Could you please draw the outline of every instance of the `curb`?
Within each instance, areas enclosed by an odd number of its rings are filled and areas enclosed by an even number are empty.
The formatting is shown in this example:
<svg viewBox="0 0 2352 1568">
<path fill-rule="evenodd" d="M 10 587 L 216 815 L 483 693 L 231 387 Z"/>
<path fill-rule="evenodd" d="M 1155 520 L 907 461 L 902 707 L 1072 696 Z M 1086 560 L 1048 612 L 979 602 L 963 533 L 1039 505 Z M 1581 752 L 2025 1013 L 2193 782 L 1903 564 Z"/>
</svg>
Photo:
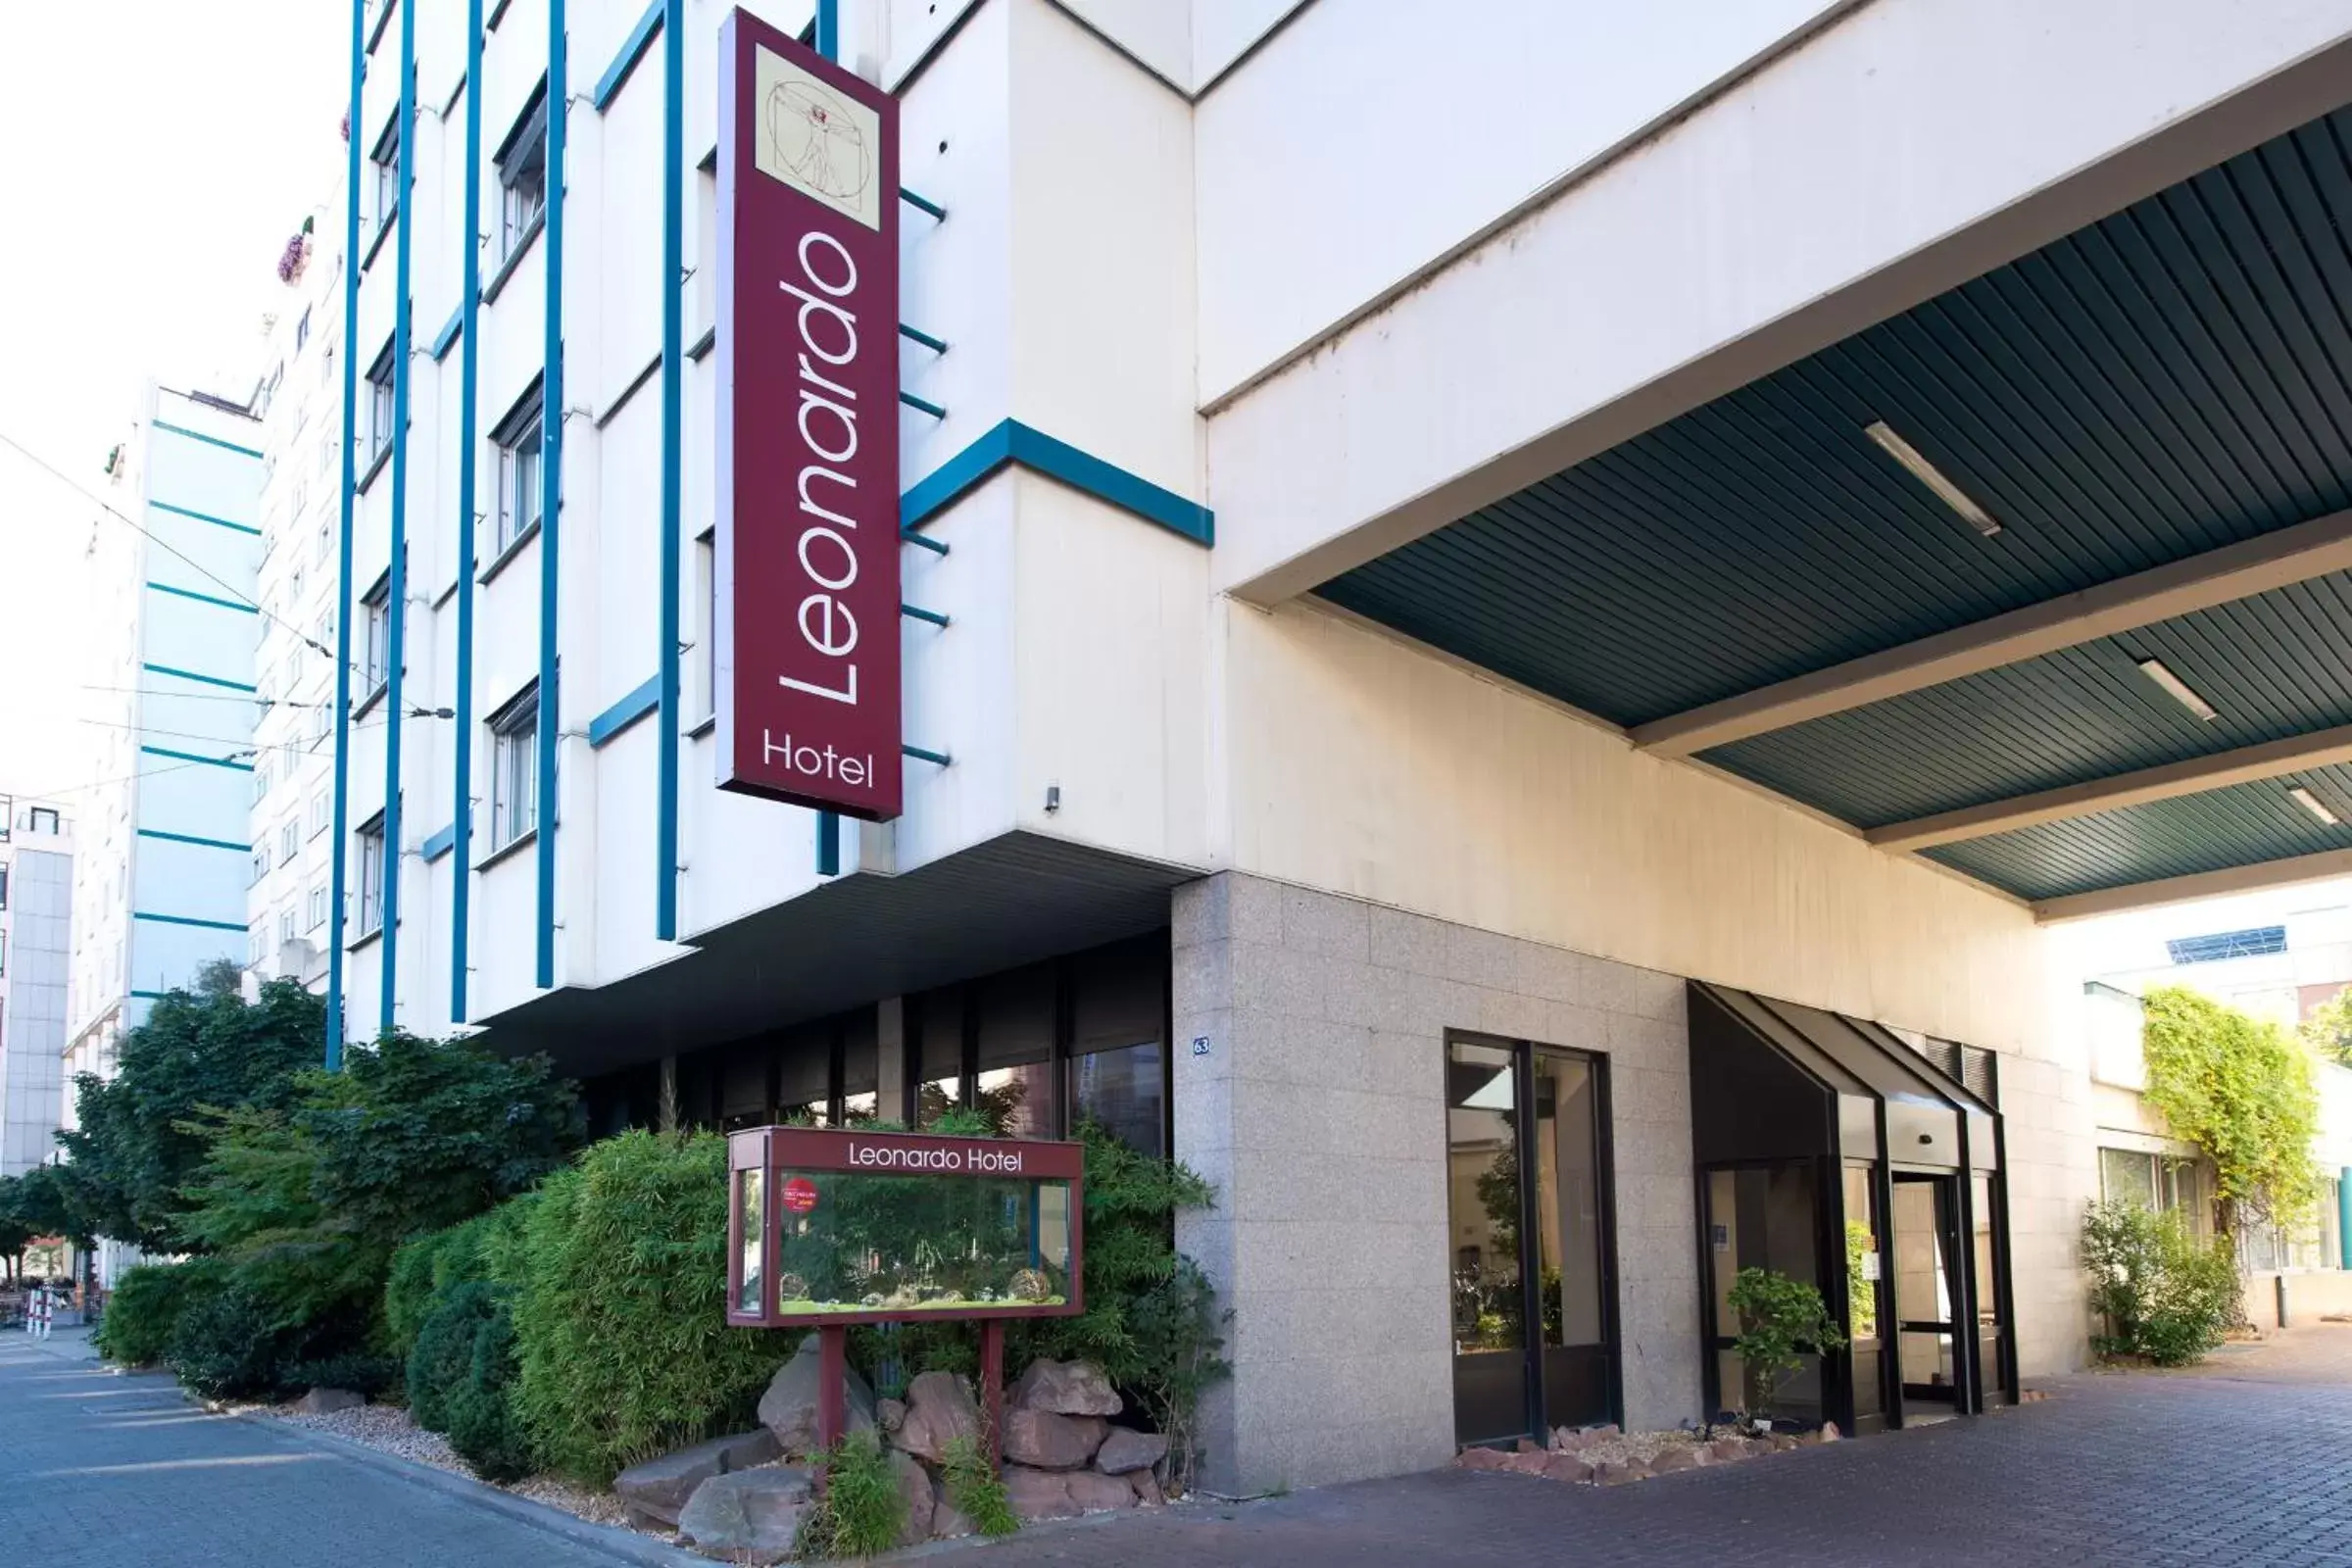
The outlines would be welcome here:
<svg viewBox="0 0 2352 1568">
<path fill-rule="evenodd" d="M 347 1458 L 422 1487 L 561 1537 L 572 1543 L 645 1568 L 711 1568 L 711 1560 L 627 1530 L 596 1524 L 556 1508 L 522 1497 L 462 1475 L 386 1452 L 339 1436 L 306 1427 L 258 1411 L 235 1412 L 229 1417 L 261 1425 L 293 1440 L 337 1452 Z"/>
</svg>

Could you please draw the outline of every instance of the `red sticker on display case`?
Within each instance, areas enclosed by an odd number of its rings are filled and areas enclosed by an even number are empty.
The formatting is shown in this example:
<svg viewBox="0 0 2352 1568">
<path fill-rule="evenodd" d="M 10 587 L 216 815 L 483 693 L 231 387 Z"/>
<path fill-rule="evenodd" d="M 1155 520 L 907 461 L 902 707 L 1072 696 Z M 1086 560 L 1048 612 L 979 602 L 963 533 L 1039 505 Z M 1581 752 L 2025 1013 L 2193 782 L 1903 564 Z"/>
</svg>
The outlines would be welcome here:
<svg viewBox="0 0 2352 1568">
<path fill-rule="evenodd" d="M 785 1209 L 797 1214 L 805 1214 L 814 1209 L 818 1200 L 818 1191 L 813 1183 L 803 1177 L 793 1177 L 784 1184 L 782 1190 L 782 1201 Z"/>
</svg>

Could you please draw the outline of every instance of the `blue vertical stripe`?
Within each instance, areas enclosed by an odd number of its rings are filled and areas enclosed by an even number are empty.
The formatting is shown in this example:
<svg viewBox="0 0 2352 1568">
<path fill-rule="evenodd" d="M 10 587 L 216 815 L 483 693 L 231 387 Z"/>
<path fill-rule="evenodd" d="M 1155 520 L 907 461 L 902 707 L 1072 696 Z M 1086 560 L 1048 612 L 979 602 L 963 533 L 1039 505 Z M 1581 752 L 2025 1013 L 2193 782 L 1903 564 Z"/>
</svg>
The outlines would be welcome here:
<svg viewBox="0 0 2352 1568">
<path fill-rule="evenodd" d="M 549 0 L 548 125 L 545 158 L 547 208 L 545 238 L 547 272 L 543 392 L 540 647 L 536 803 L 540 826 L 535 845 L 537 883 L 536 984 L 543 989 L 554 986 L 554 917 L 557 801 L 557 742 L 562 705 L 557 670 L 563 421 L 563 275 L 566 168 L 566 125 L 569 104 L 564 0 Z"/>
<path fill-rule="evenodd" d="M 339 497 L 338 581 L 334 720 L 333 829 L 324 1063 L 329 1072 L 340 1068 L 345 1031 L 345 928 L 349 847 L 349 726 L 351 700 L 351 598 L 356 473 L 355 463 L 359 253 L 360 129 L 367 42 L 364 0 L 351 0 L 351 44 L 345 203 L 343 399 Z"/>
<path fill-rule="evenodd" d="M 657 939 L 674 941 L 678 924 L 679 785 L 681 726 L 679 666 L 682 530 L 682 328 L 684 167 L 683 100 L 685 91 L 682 0 L 664 0 L 663 50 L 665 96 L 663 127 L 663 249 L 662 427 L 661 600 L 656 916 Z"/>
<path fill-rule="evenodd" d="M 821 808 L 816 813 L 814 828 L 816 843 L 816 873 L 821 876 L 839 875 L 840 817 L 838 812 Z M 839 0 L 817 0 L 814 18 L 815 48 L 824 59 L 838 63 L 840 54 L 839 20 Z"/>
<path fill-rule="evenodd" d="M 463 1024 L 467 1018 L 471 856 L 470 817 L 473 719 L 473 631 L 476 529 L 474 519 L 479 436 L 477 317 L 480 288 L 480 232 L 482 135 L 480 92 L 483 35 L 483 0 L 468 0 L 465 138 L 466 145 L 465 211 L 463 233 L 462 325 L 457 597 L 453 834 L 458 856 L 452 878 L 451 1021 Z"/>
<path fill-rule="evenodd" d="M 415 0 L 405 0 L 401 7 L 397 167 L 398 194 L 395 244 L 395 308 L 390 555 L 389 563 L 382 923 L 380 1031 L 388 1033 L 396 1024 L 402 828 L 402 767 L 407 593 L 407 496 L 413 319 L 412 299 L 416 62 L 415 41 Z"/>
</svg>

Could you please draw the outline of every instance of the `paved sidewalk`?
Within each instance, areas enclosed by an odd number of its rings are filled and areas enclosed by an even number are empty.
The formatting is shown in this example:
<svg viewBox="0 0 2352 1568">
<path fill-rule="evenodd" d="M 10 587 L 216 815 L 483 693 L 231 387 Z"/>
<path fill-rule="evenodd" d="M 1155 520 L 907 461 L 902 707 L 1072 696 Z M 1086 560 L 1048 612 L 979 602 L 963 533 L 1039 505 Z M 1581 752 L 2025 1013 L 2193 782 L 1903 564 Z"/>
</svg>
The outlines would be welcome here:
<svg viewBox="0 0 2352 1568">
<path fill-rule="evenodd" d="M 970 1568 L 1196 1568 L 1213 1564 L 1294 1568 L 1425 1568 L 1429 1565 L 1634 1564 L 1696 1568 L 1841 1568 L 1845 1565 L 2132 1565 L 2137 1568 L 2223 1564 L 2289 1568 L 2352 1565 L 2352 1388 L 2258 1386 L 2208 1377 L 2082 1377 L 2057 1386 L 2050 1400 L 1995 1414 L 1607 1489 L 1571 1488 L 1516 1475 L 1445 1471 L 1216 1509 L 1181 1509 L 1020 1537 L 973 1554 Z"/>
<path fill-rule="evenodd" d="M 45 1345 L 14 1333 L 0 1335 L 0 1562 L 54 1568 L 117 1568 L 150 1563 L 191 1568 L 593 1568 L 630 1560 L 489 1505 L 464 1489 L 312 1442 L 270 1423 L 211 1415 L 188 1403 L 168 1376 L 114 1373 L 88 1360 L 86 1347 L 55 1337 Z"/>
</svg>

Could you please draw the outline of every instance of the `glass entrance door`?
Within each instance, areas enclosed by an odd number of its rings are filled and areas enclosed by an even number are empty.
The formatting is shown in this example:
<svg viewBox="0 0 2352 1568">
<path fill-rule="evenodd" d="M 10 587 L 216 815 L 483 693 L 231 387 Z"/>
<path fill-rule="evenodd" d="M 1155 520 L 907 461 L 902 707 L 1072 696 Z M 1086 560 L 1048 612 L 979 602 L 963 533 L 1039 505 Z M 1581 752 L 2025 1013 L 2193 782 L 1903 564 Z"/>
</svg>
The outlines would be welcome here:
<svg viewBox="0 0 2352 1568">
<path fill-rule="evenodd" d="M 1599 1058 L 1518 1043 L 1454 1040 L 1447 1047 L 1448 1197 L 1452 1274 L 1452 1327 L 1457 1441 L 1466 1444 L 1512 1438 L 1555 1426 L 1613 1420 L 1616 1403 L 1605 1161 L 1605 1085 Z"/>
<path fill-rule="evenodd" d="M 1956 1182 L 1951 1176 L 1897 1172 L 1892 1175 L 1892 1223 L 1898 1360 L 1903 1397 L 1908 1401 L 1935 1401 L 1965 1409 L 1959 1396 L 1961 1359 L 1966 1353 L 1958 1329 L 1961 1269 L 1958 1253 Z"/>
</svg>

